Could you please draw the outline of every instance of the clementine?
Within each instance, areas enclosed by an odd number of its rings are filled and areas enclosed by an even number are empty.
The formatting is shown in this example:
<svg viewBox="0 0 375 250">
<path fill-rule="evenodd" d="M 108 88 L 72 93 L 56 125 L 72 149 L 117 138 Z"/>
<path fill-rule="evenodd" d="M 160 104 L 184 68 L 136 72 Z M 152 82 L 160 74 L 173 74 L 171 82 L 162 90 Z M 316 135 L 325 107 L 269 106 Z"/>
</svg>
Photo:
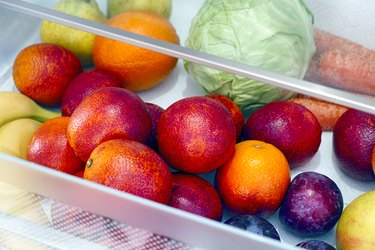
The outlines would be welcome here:
<svg viewBox="0 0 375 250">
<path fill-rule="evenodd" d="M 133 91 L 139 91 L 148 89 L 157 85 L 163 81 L 172 71 L 177 63 L 177 59 L 173 57 L 149 50 L 141 48 L 118 41 L 110 39 L 105 37 L 97 36 L 94 41 L 93 56 L 94 64 L 97 68 L 101 68 L 118 75 L 121 79 L 123 83 L 123 87 Z M 155 39 L 177 44 L 179 44 L 179 38 L 173 25 L 164 17 L 154 12 L 146 11 L 129 11 L 118 15 L 108 20 L 106 24 L 110 26 Z"/>
<path fill-rule="evenodd" d="M 273 145 L 261 141 L 253 140 L 246 140 L 236 144 L 235 152 L 231 159 L 226 162 L 223 166 L 219 168 L 216 174 L 216 182 L 220 196 L 229 210 L 239 214 L 255 214 L 267 217 L 276 211 L 280 205 L 287 191 L 290 181 L 290 170 L 289 165 L 283 153 Z"/>
<path fill-rule="evenodd" d="M 114 139 L 103 142 L 97 146 L 91 154 L 86 166 L 84 173 L 84 178 L 91 181 L 122 191 L 130 193 L 148 199 L 165 204 L 167 204 L 172 191 L 172 175 L 167 165 L 164 161 L 155 151 L 143 144 L 135 141 L 124 139 Z"/>
</svg>

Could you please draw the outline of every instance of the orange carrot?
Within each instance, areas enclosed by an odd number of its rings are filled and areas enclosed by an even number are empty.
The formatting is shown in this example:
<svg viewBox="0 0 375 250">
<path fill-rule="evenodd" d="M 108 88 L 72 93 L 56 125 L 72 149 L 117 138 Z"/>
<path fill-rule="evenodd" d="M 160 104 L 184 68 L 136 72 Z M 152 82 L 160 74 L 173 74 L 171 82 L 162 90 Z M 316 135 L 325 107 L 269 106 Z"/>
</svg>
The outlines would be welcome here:
<svg viewBox="0 0 375 250">
<path fill-rule="evenodd" d="M 375 61 L 367 61 L 368 58 L 359 56 L 353 53 L 347 53 L 342 50 L 339 49 L 335 50 L 331 50 L 324 53 L 320 58 L 319 73 L 320 78 L 323 83 L 328 83 L 335 87 L 359 93 L 375 95 Z"/>
<path fill-rule="evenodd" d="M 343 106 L 322 100 L 316 98 L 300 95 L 288 101 L 293 102 L 299 104 L 303 106 L 309 110 L 315 115 L 324 131 L 329 131 L 333 130 L 333 128 L 337 120 L 348 108 Z"/>
<path fill-rule="evenodd" d="M 326 51 L 329 50 L 336 49 L 340 49 L 344 50 L 348 52 L 354 52 L 359 55 L 364 56 L 362 55 L 372 54 L 372 56 L 375 56 L 375 51 L 370 50 L 363 46 L 350 40 L 331 33 L 315 28 L 314 31 L 314 38 L 316 45 L 317 49 L 316 54 L 321 54 Z"/>
<path fill-rule="evenodd" d="M 367 48 L 359 44 L 333 34 L 318 29 L 314 29 L 314 37 L 317 48 L 317 50 L 312 60 L 304 79 L 337 88 L 358 93 L 366 94 L 375 96 L 375 51 Z"/>
</svg>

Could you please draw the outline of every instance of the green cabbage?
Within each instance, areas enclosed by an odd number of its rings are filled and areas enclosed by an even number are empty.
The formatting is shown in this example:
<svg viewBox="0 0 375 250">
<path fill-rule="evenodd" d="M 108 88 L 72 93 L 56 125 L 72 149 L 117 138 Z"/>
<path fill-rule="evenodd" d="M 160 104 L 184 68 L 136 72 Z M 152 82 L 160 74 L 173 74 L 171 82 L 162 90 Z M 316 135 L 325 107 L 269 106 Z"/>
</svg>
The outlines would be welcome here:
<svg viewBox="0 0 375 250">
<path fill-rule="evenodd" d="M 313 37 L 313 16 L 303 0 L 207 0 L 193 19 L 186 42 L 186 47 L 240 62 L 284 75 L 302 79 L 316 49 Z M 211 93 L 222 94 L 230 98 L 237 103 L 243 112 L 248 114 L 267 103 L 276 100 L 284 100 L 293 97 L 295 93 L 272 85 L 249 79 L 190 62 L 184 61 L 185 70 L 192 76 L 205 93 Z"/>
</svg>

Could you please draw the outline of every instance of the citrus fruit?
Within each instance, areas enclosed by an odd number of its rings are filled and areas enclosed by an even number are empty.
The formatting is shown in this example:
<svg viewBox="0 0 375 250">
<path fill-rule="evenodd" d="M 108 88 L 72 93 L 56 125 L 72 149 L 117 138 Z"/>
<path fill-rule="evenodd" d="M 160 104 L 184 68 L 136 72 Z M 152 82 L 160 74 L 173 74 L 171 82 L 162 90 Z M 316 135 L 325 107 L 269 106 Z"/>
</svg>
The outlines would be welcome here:
<svg viewBox="0 0 375 250">
<path fill-rule="evenodd" d="M 318 151 L 321 141 L 322 130 L 319 122 L 313 113 L 302 105 L 296 103 L 285 101 L 275 101 L 265 105 L 250 115 L 245 123 L 243 131 L 245 141 L 246 140 L 260 140 L 272 144 L 282 151 L 289 163 L 291 168 L 294 168 L 302 165 L 310 160 Z"/>
<path fill-rule="evenodd" d="M 147 102 L 145 102 L 146 105 L 148 109 L 152 123 L 152 126 L 150 135 L 148 140 L 146 144 L 148 146 L 155 150 L 156 152 L 160 151 L 158 150 L 157 135 L 157 125 L 161 116 L 161 115 L 164 111 L 164 109 L 158 105 L 153 103 Z"/>
<path fill-rule="evenodd" d="M 20 92 L 38 102 L 47 105 L 54 105 L 59 104 L 66 88 L 72 79 L 77 75 L 82 72 L 82 66 L 78 58 L 70 51 L 58 45 L 46 43 L 39 43 L 28 46 L 19 52 L 13 64 L 13 77 L 15 85 Z"/>
<path fill-rule="evenodd" d="M 233 101 L 229 98 L 223 95 L 217 94 L 210 94 L 206 95 L 206 96 L 215 100 L 216 100 L 221 103 L 227 108 L 231 115 L 234 121 L 236 128 L 236 132 L 238 142 L 239 141 L 241 137 L 244 124 L 244 116 L 238 105 Z"/>
<path fill-rule="evenodd" d="M 213 186 L 208 181 L 197 175 L 188 174 L 186 173 L 178 172 L 172 174 L 172 194 L 169 201 L 168 205 L 173 207 L 211 219 L 221 221 L 223 213 L 222 205 L 219 194 Z"/>
<path fill-rule="evenodd" d="M 220 103 L 210 98 L 202 96 L 194 96 L 181 99 L 175 102 L 164 111 L 159 119 L 157 131 L 159 151 L 165 160 L 174 168 L 186 172 L 196 174 L 205 173 L 213 170 L 221 166 L 225 161 L 229 159 L 234 152 L 236 141 L 236 131 L 234 122 L 228 110 Z"/>
<path fill-rule="evenodd" d="M 371 181 L 375 180 L 375 175 L 373 169 L 373 152 L 375 145 L 375 115 L 374 115 L 353 109 L 349 109 L 338 118 L 333 130 L 333 144 L 334 154 L 338 167 L 347 175 L 355 179 L 363 181 Z"/>
<path fill-rule="evenodd" d="M 79 74 L 70 82 L 65 91 L 62 97 L 61 106 L 61 112 L 63 116 L 70 116 L 76 108 L 84 98 L 95 90 L 104 87 L 121 87 L 121 82 L 118 77 L 106 71 L 99 69 L 90 69 L 92 70 L 87 70 Z"/>
<path fill-rule="evenodd" d="M 135 141 L 124 139 L 113 139 L 102 143 L 94 149 L 87 162 L 84 174 L 85 179 L 101 184 L 151 200 L 166 204 L 170 197 L 172 189 L 172 175 L 167 165 L 164 161 L 155 151 L 141 143 Z"/>
<path fill-rule="evenodd" d="M 58 117 L 46 121 L 39 126 L 35 132 L 28 147 L 27 160 L 44 166 L 70 174 L 74 174 L 81 170 L 83 170 L 85 166 L 85 162 L 81 161 L 68 142 L 67 137 L 67 128 L 69 120 L 69 117 Z"/>
<path fill-rule="evenodd" d="M 220 195 L 224 203 L 230 211 L 240 214 L 255 214 L 264 216 L 268 216 L 275 212 L 281 203 L 287 191 L 290 181 L 290 171 L 288 163 L 283 153 L 273 145 L 261 141 L 253 140 L 246 140 L 236 144 L 235 153 L 222 167 L 218 168 L 215 180 Z"/>
<path fill-rule="evenodd" d="M 119 75 L 123 83 L 123 87 L 133 91 L 139 91 L 148 89 L 157 85 L 163 81 L 172 71 L 177 63 L 177 59 L 173 57 L 141 48 L 118 41 L 103 37 L 97 36 L 94 42 L 93 55 L 94 65 L 98 68 L 104 69 Z M 109 26 L 152 38 L 176 44 L 179 44 L 179 38 L 172 24 L 164 17 L 156 13 L 149 11 L 129 11 L 120 14 L 112 18 L 105 23 Z"/>
<path fill-rule="evenodd" d="M 145 143 L 148 139 L 151 132 L 152 124 L 150 116 L 146 105 L 140 97 L 131 91 L 118 87 L 104 87 L 96 90 L 86 97 L 82 101 L 77 107 L 72 114 L 67 129 L 67 135 L 69 143 L 79 157 L 86 163 L 92 151 L 96 146 L 105 141 L 118 138 L 129 139 Z"/>
</svg>

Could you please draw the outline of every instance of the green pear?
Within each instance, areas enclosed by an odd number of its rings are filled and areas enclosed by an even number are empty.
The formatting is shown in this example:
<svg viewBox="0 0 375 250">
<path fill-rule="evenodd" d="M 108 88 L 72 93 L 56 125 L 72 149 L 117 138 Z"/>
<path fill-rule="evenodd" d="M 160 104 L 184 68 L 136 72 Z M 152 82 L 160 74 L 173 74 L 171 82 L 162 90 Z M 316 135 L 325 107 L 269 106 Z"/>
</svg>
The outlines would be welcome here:
<svg viewBox="0 0 375 250">
<path fill-rule="evenodd" d="M 367 250 L 367 249 L 371 250 L 375 249 L 375 190 L 369 191 L 359 196 L 352 201 L 344 210 L 338 222 L 336 232 L 336 246 L 338 250 L 355 249 Z"/>
<path fill-rule="evenodd" d="M 95 34 L 89 33 L 84 31 L 59 24 L 45 20 L 43 20 L 41 25 L 40 34 L 42 42 L 47 42 L 57 44 L 66 48 L 73 52 L 77 56 L 79 57 L 83 65 L 88 65 L 92 63 L 92 53 Z M 72 15 L 87 19 L 93 21 L 104 23 L 106 20 L 106 16 L 100 9 L 96 1 L 97 0 L 60 0 L 53 8 L 56 10 Z"/>
<path fill-rule="evenodd" d="M 125 12 L 131 10 L 147 10 L 156 12 L 161 15 L 169 19 L 172 9 L 172 0 L 107 0 L 107 14 L 109 18 L 110 18 L 123 12 Z"/>
</svg>

